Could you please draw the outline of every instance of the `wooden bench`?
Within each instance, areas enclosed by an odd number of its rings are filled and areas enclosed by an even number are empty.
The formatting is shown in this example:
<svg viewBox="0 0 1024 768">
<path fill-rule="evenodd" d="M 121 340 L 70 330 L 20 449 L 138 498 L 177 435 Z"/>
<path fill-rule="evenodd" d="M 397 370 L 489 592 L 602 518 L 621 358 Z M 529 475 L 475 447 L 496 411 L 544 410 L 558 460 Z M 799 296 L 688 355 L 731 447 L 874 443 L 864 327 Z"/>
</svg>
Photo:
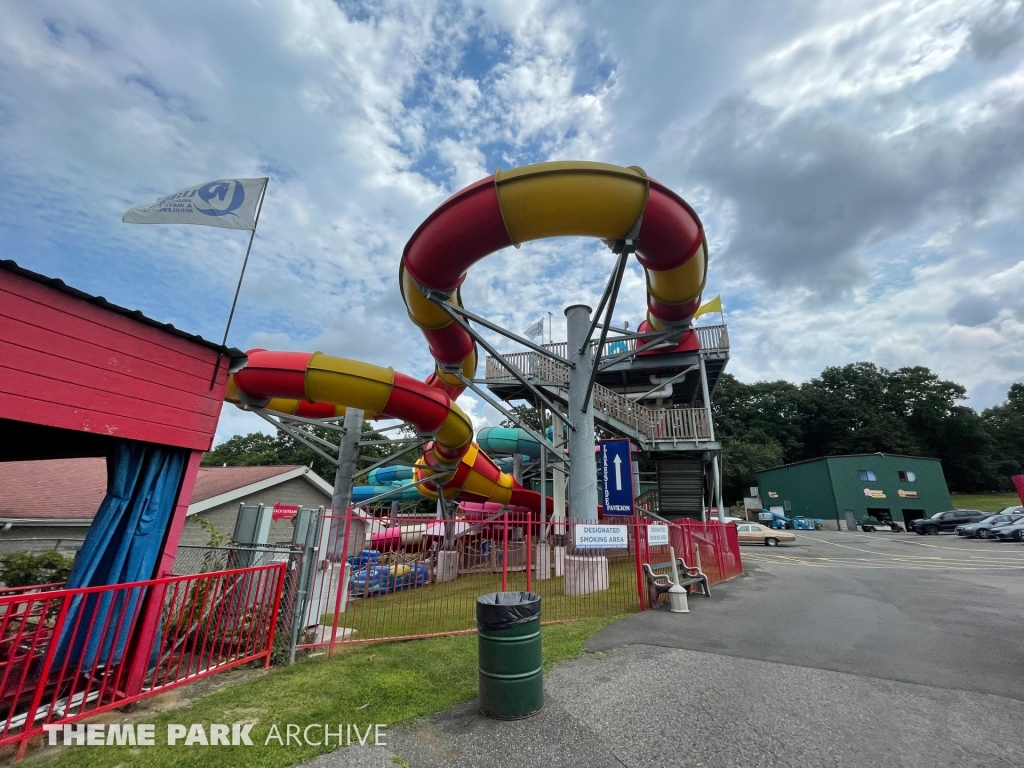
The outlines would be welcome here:
<svg viewBox="0 0 1024 768">
<path fill-rule="evenodd" d="M 657 608 L 661 595 L 667 593 L 674 583 L 670 575 L 655 574 L 654 568 L 672 568 L 672 561 L 655 564 L 642 564 L 648 588 L 651 608 Z M 710 598 L 710 590 L 707 576 L 696 567 L 687 566 L 682 559 L 678 557 L 676 564 L 680 576 L 679 585 L 685 588 L 691 594 L 695 594 L 697 585 L 701 586 L 701 594 Z"/>
</svg>

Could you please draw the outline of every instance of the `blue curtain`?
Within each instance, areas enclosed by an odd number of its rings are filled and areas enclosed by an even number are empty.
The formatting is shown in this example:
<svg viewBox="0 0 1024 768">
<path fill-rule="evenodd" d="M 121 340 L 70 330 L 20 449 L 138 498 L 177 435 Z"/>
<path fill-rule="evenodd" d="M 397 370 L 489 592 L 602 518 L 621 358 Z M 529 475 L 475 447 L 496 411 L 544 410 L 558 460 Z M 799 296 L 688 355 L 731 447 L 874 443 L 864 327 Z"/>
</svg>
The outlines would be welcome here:
<svg viewBox="0 0 1024 768">
<path fill-rule="evenodd" d="M 107 458 L 107 492 L 77 556 L 66 586 L 72 588 L 128 583 L 152 578 L 171 517 L 188 454 L 187 450 L 120 439 Z M 82 663 L 83 669 L 119 663 L 132 633 L 131 620 L 145 592 L 140 588 L 76 598 L 69 610 L 59 642 L 57 656 L 62 662 L 68 652 L 72 664 Z"/>
</svg>

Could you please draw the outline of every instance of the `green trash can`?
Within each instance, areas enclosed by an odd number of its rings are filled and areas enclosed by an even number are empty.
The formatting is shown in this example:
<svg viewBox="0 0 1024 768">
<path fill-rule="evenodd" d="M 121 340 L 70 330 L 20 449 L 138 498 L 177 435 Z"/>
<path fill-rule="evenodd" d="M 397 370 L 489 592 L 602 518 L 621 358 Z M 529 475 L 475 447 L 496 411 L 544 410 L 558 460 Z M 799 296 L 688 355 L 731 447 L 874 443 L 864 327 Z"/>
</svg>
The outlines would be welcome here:
<svg viewBox="0 0 1024 768">
<path fill-rule="evenodd" d="M 543 673 L 540 629 L 541 597 L 531 592 L 497 592 L 480 596 L 475 604 L 478 629 L 479 679 L 479 709 L 487 717 L 510 720 L 523 718 L 539 712 L 543 706 Z"/>
</svg>

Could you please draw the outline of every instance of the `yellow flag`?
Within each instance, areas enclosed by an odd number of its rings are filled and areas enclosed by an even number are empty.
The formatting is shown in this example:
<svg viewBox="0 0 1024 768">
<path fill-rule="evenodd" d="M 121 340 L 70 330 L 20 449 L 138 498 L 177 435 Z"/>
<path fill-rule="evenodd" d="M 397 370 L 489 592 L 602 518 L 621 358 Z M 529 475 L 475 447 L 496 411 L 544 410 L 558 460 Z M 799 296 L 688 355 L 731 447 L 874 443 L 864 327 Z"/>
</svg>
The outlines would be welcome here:
<svg viewBox="0 0 1024 768">
<path fill-rule="evenodd" d="M 720 295 L 700 307 L 694 315 L 694 319 L 706 313 L 713 312 L 722 313 L 722 308 L 721 297 Z"/>
</svg>

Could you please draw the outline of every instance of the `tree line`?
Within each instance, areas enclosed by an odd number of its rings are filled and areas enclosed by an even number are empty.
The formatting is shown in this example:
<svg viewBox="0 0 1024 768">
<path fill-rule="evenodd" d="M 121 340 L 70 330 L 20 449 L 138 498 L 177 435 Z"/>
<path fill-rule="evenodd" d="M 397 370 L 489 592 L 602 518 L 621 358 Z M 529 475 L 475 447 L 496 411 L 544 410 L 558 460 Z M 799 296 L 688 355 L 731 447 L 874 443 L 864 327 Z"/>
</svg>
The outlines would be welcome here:
<svg viewBox="0 0 1024 768">
<path fill-rule="evenodd" d="M 285 432 L 279 431 L 274 435 L 258 432 L 234 436 L 203 455 L 201 466 L 242 466 L 303 465 L 311 467 L 314 472 L 329 483 L 334 483 L 336 465 L 298 439 Z M 328 447 L 314 441 L 328 456 L 337 457 L 340 434 L 334 430 L 319 426 L 303 425 L 294 427 L 299 432 L 318 438 L 332 446 Z M 360 456 L 379 458 L 389 455 L 395 450 L 387 446 L 365 446 L 360 449 Z M 369 422 L 363 422 L 362 432 L 367 432 L 375 428 Z M 356 476 L 356 481 L 365 480 L 364 476 Z"/>
<path fill-rule="evenodd" d="M 867 361 L 826 369 L 817 377 L 799 386 L 787 381 L 744 383 L 727 373 L 718 381 L 712 403 L 717 434 L 723 442 L 723 494 L 732 503 L 747 494 L 746 488 L 757 484 L 757 472 L 780 465 L 830 455 L 882 452 L 940 458 L 950 491 L 965 493 L 1013 489 L 1011 475 L 1024 473 L 1024 383 L 1012 384 L 1003 404 L 979 412 L 960 403 L 967 398 L 966 389 L 956 382 L 944 380 L 923 366 L 887 370 Z"/>
</svg>

